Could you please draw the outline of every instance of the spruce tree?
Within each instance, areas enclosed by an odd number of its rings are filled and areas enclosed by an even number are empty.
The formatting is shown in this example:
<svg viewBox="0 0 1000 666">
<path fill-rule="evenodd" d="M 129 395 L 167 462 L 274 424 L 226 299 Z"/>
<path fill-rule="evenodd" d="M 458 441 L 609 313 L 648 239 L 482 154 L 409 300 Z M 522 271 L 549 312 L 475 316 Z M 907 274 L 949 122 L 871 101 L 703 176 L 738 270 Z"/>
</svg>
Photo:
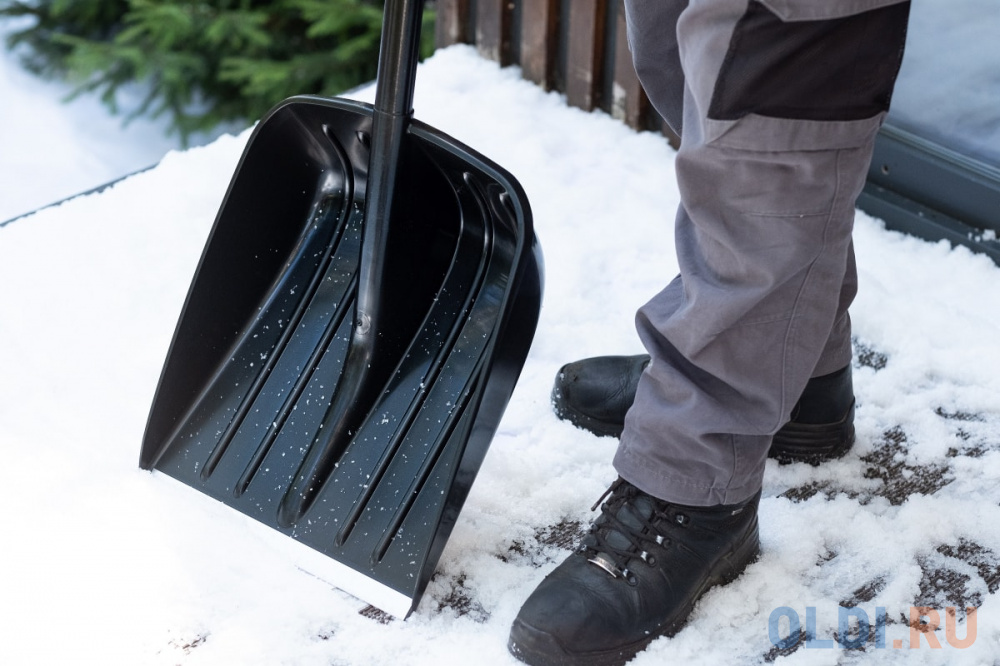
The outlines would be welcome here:
<svg viewBox="0 0 1000 666">
<path fill-rule="evenodd" d="M 0 17 L 28 16 L 35 19 L 29 26 L 10 35 L 9 46 L 19 47 L 25 67 L 38 74 L 63 78 L 76 84 L 74 94 L 98 93 L 111 110 L 117 113 L 116 97 L 122 86 L 139 83 L 146 92 L 143 102 L 127 117 L 168 115 L 172 129 L 184 137 L 226 121 L 254 121 L 283 98 L 297 94 L 334 95 L 375 78 L 383 5 L 381 0 L 0 0 Z M 432 51 L 432 13 L 424 14 L 424 55 Z"/>
</svg>

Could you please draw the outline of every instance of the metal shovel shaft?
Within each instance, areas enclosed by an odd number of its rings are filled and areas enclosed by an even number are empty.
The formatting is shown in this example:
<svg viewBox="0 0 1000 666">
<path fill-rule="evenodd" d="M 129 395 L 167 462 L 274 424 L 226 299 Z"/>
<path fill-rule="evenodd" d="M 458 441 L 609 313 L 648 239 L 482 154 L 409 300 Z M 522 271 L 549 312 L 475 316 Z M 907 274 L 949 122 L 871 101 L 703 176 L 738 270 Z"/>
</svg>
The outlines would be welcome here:
<svg viewBox="0 0 1000 666">
<path fill-rule="evenodd" d="M 423 0 L 387 0 L 382 28 L 368 180 L 364 211 L 366 221 L 362 249 L 358 298 L 358 327 L 354 334 L 358 343 L 377 334 L 379 289 L 386 268 L 384 259 L 387 233 L 399 170 L 400 152 L 406 127 L 413 113 L 412 106 L 417 65 Z"/>
<path fill-rule="evenodd" d="M 364 212 L 364 221 L 356 303 L 356 316 L 352 339 L 334 399 L 328 411 L 328 421 L 331 425 L 314 445 L 304 461 L 279 510 L 279 523 L 288 526 L 296 524 L 312 506 L 322 486 L 322 480 L 328 477 L 350 441 L 345 434 L 354 431 L 367 414 L 367 409 L 387 378 L 382 371 L 373 371 L 373 360 L 387 355 L 384 347 L 394 344 L 384 330 L 386 300 L 383 293 L 390 262 L 386 258 L 396 187 L 400 173 L 401 151 L 408 125 L 412 117 L 412 104 L 418 58 L 423 0 L 387 0 L 383 20 Z"/>
</svg>

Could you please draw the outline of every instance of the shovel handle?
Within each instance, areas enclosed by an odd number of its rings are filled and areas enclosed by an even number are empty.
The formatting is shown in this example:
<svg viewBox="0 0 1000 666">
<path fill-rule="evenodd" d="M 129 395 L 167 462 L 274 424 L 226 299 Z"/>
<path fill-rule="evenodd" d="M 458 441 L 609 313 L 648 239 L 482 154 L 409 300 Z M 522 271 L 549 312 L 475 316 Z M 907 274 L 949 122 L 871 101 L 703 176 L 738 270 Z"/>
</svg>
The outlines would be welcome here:
<svg viewBox="0 0 1000 666">
<path fill-rule="evenodd" d="M 350 429 L 355 428 L 386 378 L 371 371 L 373 360 L 383 354 L 381 347 L 388 343 L 382 333 L 382 311 L 385 299 L 381 297 L 387 271 L 386 253 L 388 234 L 404 136 L 411 116 L 423 5 L 423 0 L 387 0 L 383 20 L 367 179 L 365 193 L 361 255 L 358 271 L 355 326 L 332 403 L 324 420 L 330 423 L 329 436 L 317 438 L 279 506 L 278 523 L 284 526 L 294 526 L 307 512 L 349 441 Z"/>
<path fill-rule="evenodd" d="M 424 0 L 387 0 L 385 4 L 378 66 L 375 111 L 392 115 L 411 115 L 415 77 L 419 55 L 420 32 Z"/>
<path fill-rule="evenodd" d="M 404 134 L 412 112 L 413 93 L 418 59 L 423 0 L 387 0 L 383 19 L 368 174 L 365 199 L 365 222 L 361 261 L 359 269 L 358 312 L 355 340 L 365 347 L 364 340 L 376 334 L 379 316 L 379 287 L 386 269 L 384 260 L 387 228 L 390 220 Z"/>
</svg>

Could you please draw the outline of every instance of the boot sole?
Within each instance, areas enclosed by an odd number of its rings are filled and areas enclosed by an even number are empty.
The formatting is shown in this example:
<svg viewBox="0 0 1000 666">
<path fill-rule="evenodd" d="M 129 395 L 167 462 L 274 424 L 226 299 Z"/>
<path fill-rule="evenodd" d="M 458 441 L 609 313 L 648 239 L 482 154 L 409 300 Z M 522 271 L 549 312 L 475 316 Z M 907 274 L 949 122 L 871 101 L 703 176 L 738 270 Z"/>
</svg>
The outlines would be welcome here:
<svg viewBox="0 0 1000 666">
<path fill-rule="evenodd" d="M 667 623 L 655 632 L 638 641 L 603 651 L 580 653 L 569 651 L 551 634 L 534 628 L 516 619 L 513 624 L 508 643 L 508 650 L 516 658 L 529 666 L 622 666 L 648 647 L 657 638 L 673 636 L 684 627 L 698 600 L 713 587 L 729 584 L 737 579 L 747 567 L 758 559 L 760 551 L 759 544 L 759 527 L 756 517 L 751 528 L 752 534 L 729 553 L 722 557 L 688 603 L 683 606 L 672 621 Z"/>
<path fill-rule="evenodd" d="M 855 404 L 852 400 L 850 407 L 842 419 L 834 423 L 820 424 L 807 424 L 792 422 L 787 423 L 774 437 L 768 456 L 783 464 L 802 462 L 814 465 L 827 461 L 840 458 L 847 454 L 855 442 Z"/>
</svg>

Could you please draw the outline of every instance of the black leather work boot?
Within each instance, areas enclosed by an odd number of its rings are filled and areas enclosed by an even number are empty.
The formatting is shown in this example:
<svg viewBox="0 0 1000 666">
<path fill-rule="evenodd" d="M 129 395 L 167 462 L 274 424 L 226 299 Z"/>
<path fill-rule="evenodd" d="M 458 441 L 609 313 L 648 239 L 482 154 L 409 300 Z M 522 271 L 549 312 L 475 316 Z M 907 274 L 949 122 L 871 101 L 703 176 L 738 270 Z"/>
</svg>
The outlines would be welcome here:
<svg viewBox="0 0 1000 666">
<path fill-rule="evenodd" d="M 619 478 L 609 489 L 601 514 L 577 550 L 544 579 L 525 602 L 513 624 L 507 648 L 516 658 L 532 666 L 572 665 L 609 666 L 625 663 L 658 637 L 673 635 L 682 627 L 698 599 L 712 586 L 732 582 L 759 554 L 757 510 L 760 494 L 741 504 L 710 507 L 685 507 L 658 500 Z"/>
<path fill-rule="evenodd" d="M 651 358 L 647 355 L 631 356 L 605 356 L 585 359 L 564 365 L 557 374 L 551 396 L 555 412 L 559 418 L 598 435 L 619 437 L 623 430 L 625 415 L 633 403 L 639 378 Z M 849 365 L 834 373 L 810 379 L 801 397 L 793 409 L 790 421 L 775 434 L 768 455 L 782 463 L 803 462 L 814 464 L 844 456 L 854 444 L 854 421 L 855 405 L 851 369 Z"/>
</svg>

